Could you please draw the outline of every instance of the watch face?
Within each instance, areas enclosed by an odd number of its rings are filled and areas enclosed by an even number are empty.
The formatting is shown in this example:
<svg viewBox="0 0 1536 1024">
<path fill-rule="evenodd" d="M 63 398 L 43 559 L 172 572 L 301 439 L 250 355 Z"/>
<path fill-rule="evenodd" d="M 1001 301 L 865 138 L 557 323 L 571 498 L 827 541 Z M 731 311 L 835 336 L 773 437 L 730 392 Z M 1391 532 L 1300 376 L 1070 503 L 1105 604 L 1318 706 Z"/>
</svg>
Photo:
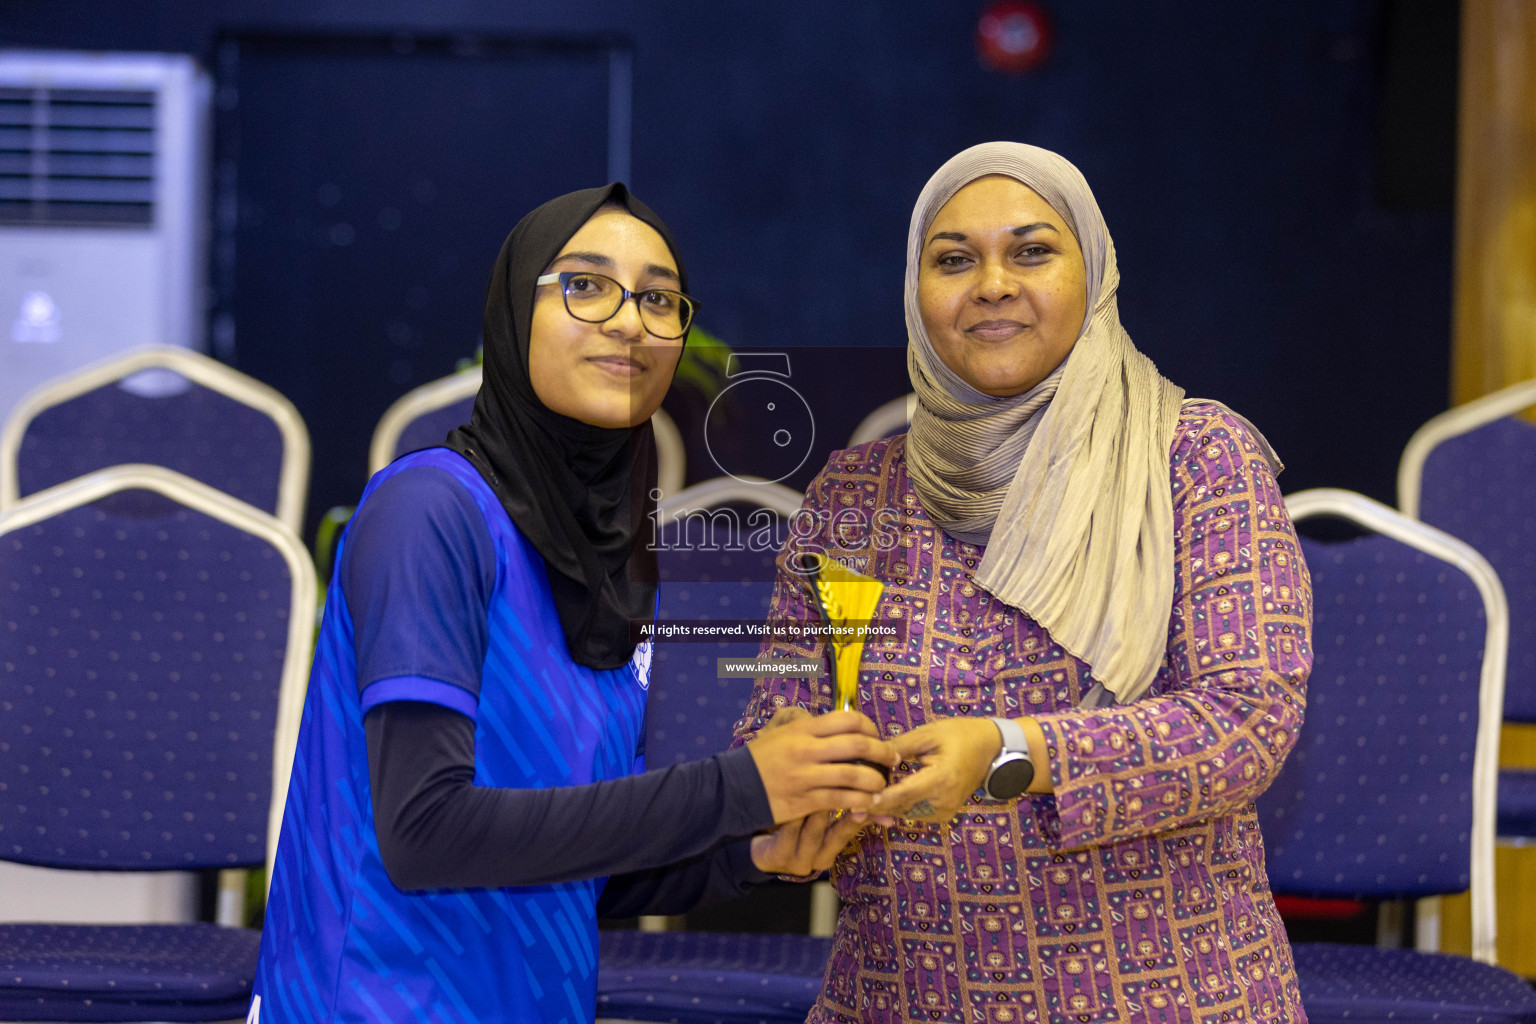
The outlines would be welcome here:
<svg viewBox="0 0 1536 1024">
<path fill-rule="evenodd" d="M 993 771 L 987 780 L 986 788 L 989 796 L 997 801 L 1016 798 L 1024 793 L 1033 779 L 1035 769 L 1033 763 L 1026 757 L 1020 756 L 1006 760 Z"/>
</svg>

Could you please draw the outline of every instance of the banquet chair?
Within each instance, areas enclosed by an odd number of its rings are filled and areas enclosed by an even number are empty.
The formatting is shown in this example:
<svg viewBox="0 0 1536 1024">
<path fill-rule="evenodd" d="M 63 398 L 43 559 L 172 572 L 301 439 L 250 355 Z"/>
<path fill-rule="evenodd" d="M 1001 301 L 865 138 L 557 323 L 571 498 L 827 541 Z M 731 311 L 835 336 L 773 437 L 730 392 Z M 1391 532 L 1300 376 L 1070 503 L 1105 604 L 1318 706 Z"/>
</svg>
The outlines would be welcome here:
<svg viewBox="0 0 1536 1024">
<path fill-rule="evenodd" d="M 370 446 L 368 470 L 370 477 L 398 457 L 409 452 L 440 444 L 453 429 L 468 422 L 482 379 L 482 368 L 477 365 L 412 389 L 389 406 L 374 430 Z"/>
<path fill-rule="evenodd" d="M 803 1021 L 821 988 L 836 911 L 836 897 L 827 881 L 813 883 L 811 899 L 812 935 L 655 931 L 662 921 L 641 919 L 642 930 L 600 932 L 598 1003 L 599 1019 L 662 1020 L 693 1024 L 745 1021 Z M 724 477 L 700 483 L 662 501 L 656 521 L 659 573 L 658 624 L 765 622 L 775 574 L 775 557 L 787 534 L 788 519 L 801 507 L 802 496 L 776 483 Z M 660 638 L 655 641 L 646 716 L 645 764 L 652 769 L 706 757 L 727 749 L 753 687 L 750 678 L 717 678 L 717 658 L 754 658 L 760 640 L 744 637 L 701 642 Z M 758 550 L 742 550 L 760 528 Z"/>
<path fill-rule="evenodd" d="M 727 476 L 699 484 L 662 501 L 658 507 L 659 551 L 658 623 L 681 620 L 765 621 L 775 573 L 775 557 L 787 533 L 786 522 L 800 507 L 802 496 L 779 484 L 745 482 Z M 646 762 L 651 769 L 706 757 L 727 749 L 751 690 L 750 680 L 717 678 L 717 658 L 751 658 L 758 652 L 759 638 L 741 637 L 702 643 L 663 639 L 655 645 L 646 721 Z M 773 524 L 762 551 L 740 550 L 756 527 L 750 517 L 760 509 L 767 511 L 760 521 Z"/>
<path fill-rule="evenodd" d="M 310 443 L 303 421 L 291 403 L 273 389 L 210 358 L 180 347 L 150 347 L 135 349 L 40 386 L 15 405 L 0 431 L 0 512 L 29 495 L 107 466 L 134 463 L 161 465 L 207 484 L 278 518 L 296 534 L 300 533 L 310 470 Z"/>
<path fill-rule="evenodd" d="M 889 401 L 878 407 L 862 420 L 850 436 L 847 447 L 853 447 L 894 434 L 904 432 L 910 425 L 917 403 L 916 393 L 909 394 Z"/>
<path fill-rule="evenodd" d="M 25 498 L 0 517 L 0 859 L 55 869 L 132 872 L 189 871 L 271 865 L 297 732 L 311 640 L 314 575 L 303 547 L 279 520 L 199 482 L 159 466 L 125 465 L 97 471 Z M 98 925 L 29 923 L 0 925 L 0 1020 L 209 1021 L 245 1016 L 259 945 L 258 931 L 206 923 Z"/>
<path fill-rule="evenodd" d="M 1283 769 L 1257 802 L 1270 885 L 1277 894 L 1374 900 L 1418 899 L 1471 889 L 1472 958 L 1437 953 L 1432 914 L 1421 915 L 1416 950 L 1329 943 L 1295 943 L 1293 951 L 1303 1004 L 1313 1024 L 1347 1021 L 1536 1022 L 1536 993 L 1521 979 L 1495 965 L 1494 808 L 1498 734 L 1508 622 L 1502 589 L 1490 565 L 1467 544 L 1353 492 L 1321 489 L 1292 494 L 1286 501 L 1292 519 L 1339 518 L 1368 534 L 1332 544 L 1303 537 L 1301 545 L 1311 572 L 1314 604 L 1313 655 L 1304 724 Z"/>
<path fill-rule="evenodd" d="M 369 465 L 370 476 L 407 452 L 441 444 L 451 430 L 468 422 L 483 376 L 482 366 L 475 366 L 413 389 L 390 406 L 377 424 L 370 444 Z M 659 408 L 652 418 L 658 450 L 659 486 L 665 494 L 675 494 L 683 489 L 686 465 L 685 446 L 680 432 L 669 415 Z"/>
<path fill-rule="evenodd" d="M 1536 725 L 1536 424 L 1515 414 L 1536 406 L 1536 379 L 1518 384 L 1441 414 L 1420 427 L 1406 447 L 1398 471 L 1399 508 L 1406 514 L 1453 534 L 1479 551 L 1499 574 L 1509 603 L 1511 630 L 1503 715 L 1506 722 Z M 1536 769 L 1509 768 L 1499 772 L 1497 832 L 1502 842 L 1513 846 L 1536 841 Z"/>
<path fill-rule="evenodd" d="M 830 938 L 780 934 L 626 931 L 604 930 L 599 937 L 598 1023 L 626 1021 L 666 1021 L 675 1024 L 801 1024 L 820 993 L 832 943 Z"/>
</svg>

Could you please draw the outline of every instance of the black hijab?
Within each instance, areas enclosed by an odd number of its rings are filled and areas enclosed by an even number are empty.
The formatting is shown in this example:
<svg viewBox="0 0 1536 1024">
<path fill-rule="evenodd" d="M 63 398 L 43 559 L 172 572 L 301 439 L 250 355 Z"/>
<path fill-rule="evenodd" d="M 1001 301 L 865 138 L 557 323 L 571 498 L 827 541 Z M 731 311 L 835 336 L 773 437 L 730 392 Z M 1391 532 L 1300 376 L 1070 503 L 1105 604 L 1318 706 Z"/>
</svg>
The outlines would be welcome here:
<svg viewBox="0 0 1536 1024">
<path fill-rule="evenodd" d="M 623 666 L 636 648 L 630 623 L 650 623 L 654 616 L 656 561 L 646 528 L 656 504 L 650 494 L 657 480 L 656 446 L 650 420 L 632 429 L 601 428 L 551 411 L 535 396 L 527 362 L 536 280 L 573 236 L 604 203 L 616 203 L 661 234 L 675 260 L 683 291 L 687 280 L 674 240 L 664 223 L 620 183 L 561 195 L 533 210 L 510 232 L 492 271 L 483 318 L 484 376 L 469 423 L 451 432 L 445 444 L 465 456 L 494 490 L 513 522 L 543 558 L 570 654 L 577 663 L 601 670 Z"/>
</svg>

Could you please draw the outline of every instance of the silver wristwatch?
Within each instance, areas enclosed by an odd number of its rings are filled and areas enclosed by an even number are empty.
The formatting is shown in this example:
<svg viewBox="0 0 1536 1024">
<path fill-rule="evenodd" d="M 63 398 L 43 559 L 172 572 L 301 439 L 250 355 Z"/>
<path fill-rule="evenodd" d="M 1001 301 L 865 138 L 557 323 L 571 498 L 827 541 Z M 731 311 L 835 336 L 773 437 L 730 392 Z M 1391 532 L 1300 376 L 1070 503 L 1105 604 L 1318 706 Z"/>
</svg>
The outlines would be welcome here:
<svg viewBox="0 0 1536 1024">
<path fill-rule="evenodd" d="M 1017 798 L 1026 792 L 1035 775 L 1035 767 L 1030 758 L 1025 733 L 1017 722 L 1007 718 L 995 717 L 991 719 L 1001 734 L 1002 744 L 1000 752 L 990 765 L 981 788 L 985 799 L 999 802 Z"/>
</svg>

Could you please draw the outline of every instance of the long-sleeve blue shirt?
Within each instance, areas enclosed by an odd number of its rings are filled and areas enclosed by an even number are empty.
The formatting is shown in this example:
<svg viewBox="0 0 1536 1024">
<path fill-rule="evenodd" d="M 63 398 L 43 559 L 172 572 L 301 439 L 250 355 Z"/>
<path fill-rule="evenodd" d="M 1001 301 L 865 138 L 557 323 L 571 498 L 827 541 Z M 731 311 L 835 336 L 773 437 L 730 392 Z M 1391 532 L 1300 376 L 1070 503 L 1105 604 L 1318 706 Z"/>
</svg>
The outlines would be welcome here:
<svg viewBox="0 0 1536 1024">
<path fill-rule="evenodd" d="M 448 449 L 430 449 L 399 460 L 373 478 L 343 539 L 316 654 L 281 835 L 255 989 L 259 1021 L 418 1019 L 440 1005 L 465 1020 L 591 1020 L 595 1010 L 596 916 L 678 911 L 760 880 L 746 849 L 751 834 L 773 825 L 766 794 L 748 750 L 643 774 L 644 707 L 650 667 L 647 649 L 619 670 L 592 670 L 570 660 L 542 562 L 472 466 Z"/>
</svg>

